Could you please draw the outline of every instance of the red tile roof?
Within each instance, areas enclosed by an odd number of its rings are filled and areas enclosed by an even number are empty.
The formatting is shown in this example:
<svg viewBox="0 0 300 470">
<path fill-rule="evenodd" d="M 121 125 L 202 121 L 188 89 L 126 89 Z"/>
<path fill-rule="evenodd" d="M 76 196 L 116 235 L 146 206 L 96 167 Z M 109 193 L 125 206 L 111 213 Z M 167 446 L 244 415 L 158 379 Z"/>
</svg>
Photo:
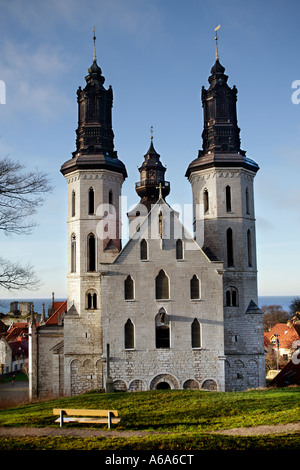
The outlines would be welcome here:
<svg viewBox="0 0 300 470">
<path fill-rule="evenodd" d="M 55 312 L 49 317 L 45 323 L 47 325 L 51 324 L 52 325 L 58 325 L 60 320 L 62 316 L 67 310 L 67 300 L 60 302 L 54 302 L 54 308 L 56 308 Z"/>
<path fill-rule="evenodd" d="M 19 323 L 13 323 L 11 327 L 9 329 L 6 335 L 5 335 L 7 342 L 12 342 L 17 341 L 17 338 L 23 334 L 27 334 L 28 332 L 28 323 L 23 323 L 17 322 Z"/>
<path fill-rule="evenodd" d="M 290 325 L 278 323 L 268 332 L 264 333 L 264 337 L 265 343 L 272 343 L 276 345 L 276 339 L 275 335 L 278 334 L 279 344 L 279 348 L 291 349 L 293 341 L 300 339 L 300 329 L 299 325 Z"/>
</svg>

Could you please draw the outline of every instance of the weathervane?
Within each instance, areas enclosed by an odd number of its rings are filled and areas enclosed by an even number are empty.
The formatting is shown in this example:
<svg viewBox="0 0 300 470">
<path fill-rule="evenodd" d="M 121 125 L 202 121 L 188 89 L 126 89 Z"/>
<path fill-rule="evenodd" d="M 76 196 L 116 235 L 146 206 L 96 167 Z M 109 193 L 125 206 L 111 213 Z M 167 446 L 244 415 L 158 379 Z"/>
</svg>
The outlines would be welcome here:
<svg viewBox="0 0 300 470">
<path fill-rule="evenodd" d="M 94 33 L 93 38 L 94 43 L 93 52 L 93 62 L 96 62 L 96 48 L 95 44 L 96 38 L 95 34 L 96 26 L 94 26 L 93 33 Z"/>
<path fill-rule="evenodd" d="M 217 31 L 219 30 L 220 26 L 219 24 L 215 29 L 215 33 L 216 47 L 216 61 L 219 60 L 218 49 L 218 36 Z"/>
</svg>

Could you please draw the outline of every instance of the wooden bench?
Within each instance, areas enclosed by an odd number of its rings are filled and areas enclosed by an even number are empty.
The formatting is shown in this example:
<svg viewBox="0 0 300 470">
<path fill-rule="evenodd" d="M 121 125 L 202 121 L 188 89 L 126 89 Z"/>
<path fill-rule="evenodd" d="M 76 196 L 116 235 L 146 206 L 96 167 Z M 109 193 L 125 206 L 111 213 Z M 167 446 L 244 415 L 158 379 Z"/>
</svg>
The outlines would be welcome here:
<svg viewBox="0 0 300 470">
<path fill-rule="evenodd" d="M 54 421 L 59 422 L 61 427 L 63 427 L 64 423 L 71 422 L 85 423 L 92 424 L 98 424 L 107 423 L 110 430 L 112 425 L 120 422 L 120 418 L 118 418 L 118 410 L 106 410 L 84 409 L 53 409 L 53 415 L 59 415 L 59 418 Z"/>
</svg>

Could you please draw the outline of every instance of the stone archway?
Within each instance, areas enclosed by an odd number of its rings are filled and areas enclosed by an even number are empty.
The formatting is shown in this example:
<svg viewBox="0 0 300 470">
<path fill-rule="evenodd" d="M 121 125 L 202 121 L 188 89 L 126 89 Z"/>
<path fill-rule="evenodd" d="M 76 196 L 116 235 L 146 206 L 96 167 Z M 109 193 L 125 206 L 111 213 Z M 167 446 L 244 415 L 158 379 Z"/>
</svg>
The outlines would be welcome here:
<svg viewBox="0 0 300 470">
<path fill-rule="evenodd" d="M 171 388 L 170 384 L 168 382 L 162 381 L 164 382 L 159 382 L 156 387 L 156 390 L 170 390 Z"/>
<path fill-rule="evenodd" d="M 173 389 L 179 389 L 179 385 L 177 379 L 173 376 L 170 374 L 160 374 L 155 377 L 152 380 L 150 384 L 150 390 L 164 389 L 168 388 Z M 158 385 L 161 384 L 163 385 Z"/>
</svg>

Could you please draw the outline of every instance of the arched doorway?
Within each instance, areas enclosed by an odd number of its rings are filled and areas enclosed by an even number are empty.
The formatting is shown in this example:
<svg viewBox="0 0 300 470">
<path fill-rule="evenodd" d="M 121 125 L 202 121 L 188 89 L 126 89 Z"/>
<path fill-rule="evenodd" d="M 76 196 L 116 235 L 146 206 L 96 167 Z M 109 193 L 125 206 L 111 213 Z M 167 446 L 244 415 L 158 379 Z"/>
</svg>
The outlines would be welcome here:
<svg viewBox="0 0 300 470">
<path fill-rule="evenodd" d="M 157 384 L 156 389 L 157 390 L 165 390 L 169 389 L 170 390 L 171 388 L 169 383 L 165 382 L 161 382 Z"/>
</svg>

